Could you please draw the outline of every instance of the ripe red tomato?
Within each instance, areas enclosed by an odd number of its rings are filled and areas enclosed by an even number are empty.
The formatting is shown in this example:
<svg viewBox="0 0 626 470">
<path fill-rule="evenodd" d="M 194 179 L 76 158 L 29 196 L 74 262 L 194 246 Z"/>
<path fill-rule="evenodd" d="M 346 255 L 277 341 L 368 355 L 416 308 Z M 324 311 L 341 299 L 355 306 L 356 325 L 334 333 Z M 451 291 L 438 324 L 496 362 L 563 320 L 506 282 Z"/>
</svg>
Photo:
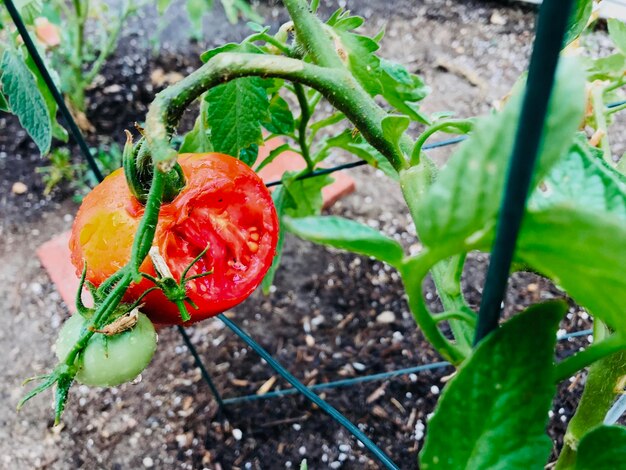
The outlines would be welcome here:
<svg viewBox="0 0 626 470">
<path fill-rule="evenodd" d="M 198 310 L 188 307 L 192 323 L 218 314 L 242 302 L 260 284 L 274 257 L 278 236 L 278 219 L 271 195 L 260 178 L 244 163 L 228 155 L 210 153 L 179 155 L 179 161 L 186 179 L 186 186 L 172 202 L 162 206 L 153 245 L 158 248 L 177 282 L 186 268 L 208 245 L 208 251 L 190 270 L 188 276 L 212 270 L 214 274 L 189 281 L 186 294 L 198 306 Z M 116 170 L 85 197 L 74 222 L 70 242 L 72 262 L 79 274 L 87 262 L 87 279 L 97 286 L 129 261 L 133 241 L 144 207 L 131 195 L 122 170 Z M 169 325 L 182 323 L 179 312 L 174 303 L 167 300 L 161 291 L 153 291 L 144 298 L 145 305 L 141 309 L 154 323 Z M 125 300 L 132 301 L 153 285 L 148 279 L 129 287 Z M 156 276 L 149 256 L 141 266 L 141 272 Z"/>
</svg>

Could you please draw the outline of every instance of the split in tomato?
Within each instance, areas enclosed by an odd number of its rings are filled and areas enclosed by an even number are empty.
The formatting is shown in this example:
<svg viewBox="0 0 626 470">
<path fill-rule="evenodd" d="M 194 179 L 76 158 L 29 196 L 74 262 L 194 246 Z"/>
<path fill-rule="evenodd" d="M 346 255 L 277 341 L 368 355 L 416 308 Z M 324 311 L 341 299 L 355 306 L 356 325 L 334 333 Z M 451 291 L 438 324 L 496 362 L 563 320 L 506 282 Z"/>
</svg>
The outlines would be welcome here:
<svg viewBox="0 0 626 470">
<path fill-rule="evenodd" d="M 194 259 L 208 246 L 207 252 L 191 267 L 188 277 L 212 270 L 211 275 L 190 280 L 186 285 L 187 296 L 199 309 L 188 308 L 191 318 L 190 322 L 195 322 L 218 314 L 242 302 L 260 284 L 274 257 L 278 236 L 278 220 L 271 196 L 261 179 L 247 165 L 230 156 L 214 153 L 180 155 L 178 160 L 185 175 L 186 185 L 173 201 L 162 206 L 153 244 L 165 260 L 174 278 L 178 280 Z M 144 208 L 131 194 L 122 171 L 118 170 L 109 176 L 84 199 L 75 220 L 70 241 L 72 261 L 79 273 L 87 262 L 87 280 L 97 286 L 129 261 L 132 245 Z M 182 323 L 178 306 L 166 299 L 161 291 L 153 291 L 144 298 L 142 310 L 154 323 L 169 325 Z M 131 285 L 124 300 L 130 303 L 155 284 L 146 279 L 137 284 Z M 141 271 L 153 276 L 157 275 L 149 258 L 141 265 Z"/>
</svg>

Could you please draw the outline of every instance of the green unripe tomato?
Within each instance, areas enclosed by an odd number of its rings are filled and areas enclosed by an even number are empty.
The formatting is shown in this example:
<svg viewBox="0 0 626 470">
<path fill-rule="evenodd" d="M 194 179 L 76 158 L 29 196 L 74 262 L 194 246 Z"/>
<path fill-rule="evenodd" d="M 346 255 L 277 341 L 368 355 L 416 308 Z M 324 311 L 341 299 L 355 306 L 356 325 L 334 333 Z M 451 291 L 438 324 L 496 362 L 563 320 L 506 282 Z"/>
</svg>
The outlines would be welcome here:
<svg viewBox="0 0 626 470">
<path fill-rule="evenodd" d="M 86 385 L 103 387 L 114 386 L 133 380 L 145 369 L 150 362 L 156 349 L 157 341 L 157 335 L 153 325 L 146 315 L 140 313 L 136 325 L 132 328 L 112 336 L 96 333 L 91 338 L 79 359 L 79 368 L 75 378 L 79 382 Z M 66 321 L 61 329 L 56 342 L 56 355 L 60 361 L 64 361 L 71 349 L 77 341 L 86 322 L 80 314 L 75 314 Z"/>
</svg>

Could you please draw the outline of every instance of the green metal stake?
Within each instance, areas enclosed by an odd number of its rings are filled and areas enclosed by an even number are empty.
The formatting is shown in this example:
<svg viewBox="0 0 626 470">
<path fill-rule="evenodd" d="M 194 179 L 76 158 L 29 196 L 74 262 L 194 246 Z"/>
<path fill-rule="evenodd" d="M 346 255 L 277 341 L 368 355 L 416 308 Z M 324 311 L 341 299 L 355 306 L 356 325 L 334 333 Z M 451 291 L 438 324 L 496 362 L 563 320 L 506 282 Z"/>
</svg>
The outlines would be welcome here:
<svg viewBox="0 0 626 470">
<path fill-rule="evenodd" d="M 325 412 L 334 420 L 340 424 L 345 428 L 363 444 L 381 463 L 386 469 L 393 470 L 399 470 L 398 466 L 372 441 L 356 426 L 338 411 L 333 407 L 309 389 L 297 379 L 279 363 L 263 348 L 246 333 L 237 326 L 234 322 L 221 313 L 218 318 L 249 346 L 277 372 L 299 392 Z"/>
<path fill-rule="evenodd" d="M 573 0 L 544 0 L 540 10 L 535 41 L 529 68 L 528 79 L 514 147 L 509 166 L 505 193 L 501 204 L 495 240 L 484 288 L 479 314 L 474 344 L 476 344 L 493 330 L 497 328 L 518 234 L 520 229 L 535 163 L 537 157 L 549 101 L 554 82 L 555 73 Z"/>
</svg>

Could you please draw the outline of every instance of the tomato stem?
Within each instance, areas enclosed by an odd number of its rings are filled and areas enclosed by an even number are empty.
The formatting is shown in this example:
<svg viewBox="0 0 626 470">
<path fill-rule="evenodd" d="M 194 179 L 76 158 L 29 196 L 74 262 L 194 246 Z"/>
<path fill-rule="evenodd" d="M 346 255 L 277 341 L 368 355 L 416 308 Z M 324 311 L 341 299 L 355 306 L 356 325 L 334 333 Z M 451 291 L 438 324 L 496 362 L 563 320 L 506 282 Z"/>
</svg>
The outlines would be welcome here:
<svg viewBox="0 0 626 470">
<path fill-rule="evenodd" d="M 463 350 L 456 345 L 450 342 L 443 334 L 437 326 L 439 319 L 431 313 L 425 304 L 422 292 L 422 284 L 429 270 L 440 258 L 436 253 L 426 251 L 421 254 L 405 261 L 401 267 L 400 271 L 408 296 L 409 306 L 417 323 L 428 340 L 446 360 L 450 361 L 453 365 L 457 366 L 463 361 L 466 356 Z"/>
<path fill-rule="evenodd" d="M 168 171 L 176 161 L 176 151 L 169 146 L 169 140 L 183 112 L 192 102 L 209 89 L 234 79 L 249 76 L 281 78 L 306 85 L 317 90 L 334 106 L 345 114 L 359 130 L 366 140 L 386 157 L 395 168 L 399 170 L 408 166 L 407 158 L 413 147 L 413 140 L 405 134 L 401 137 L 399 148 L 386 138 L 381 123 L 388 113 L 376 103 L 349 72 L 342 68 L 325 68 L 296 59 L 280 56 L 266 56 L 260 54 L 225 52 L 213 57 L 205 64 L 182 80 L 159 93 L 151 105 L 146 117 L 145 138 L 153 158 L 160 169 Z"/>
<path fill-rule="evenodd" d="M 314 164 L 311 159 L 310 154 L 309 146 L 307 142 L 306 131 L 311 116 L 311 112 L 309 107 L 309 103 L 306 97 L 305 91 L 302 85 L 298 83 L 294 83 L 294 88 L 301 110 L 301 114 L 299 119 L 298 138 L 302 156 L 306 163 L 308 171 L 314 171 Z"/>
</svg>

